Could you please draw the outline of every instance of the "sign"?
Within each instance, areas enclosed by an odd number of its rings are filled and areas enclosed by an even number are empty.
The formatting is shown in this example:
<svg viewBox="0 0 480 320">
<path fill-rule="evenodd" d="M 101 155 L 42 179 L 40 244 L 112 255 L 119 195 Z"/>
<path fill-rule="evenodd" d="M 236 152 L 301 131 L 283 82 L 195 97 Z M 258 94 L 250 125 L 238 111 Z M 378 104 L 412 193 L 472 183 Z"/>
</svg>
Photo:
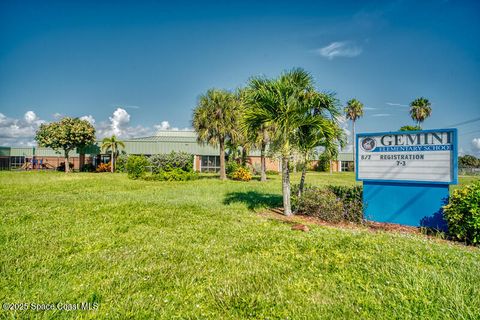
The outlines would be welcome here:
<svg viewBox="0 0 480 320">
<path fill-rule="evenodd" d="M 418 183 L 457 184 L 457 129 L 439 129 L 438 130 L 406 131 L 359 134 L 356 137 L 356 175 L 358 181 L 372 181 Z"/>
</svg>

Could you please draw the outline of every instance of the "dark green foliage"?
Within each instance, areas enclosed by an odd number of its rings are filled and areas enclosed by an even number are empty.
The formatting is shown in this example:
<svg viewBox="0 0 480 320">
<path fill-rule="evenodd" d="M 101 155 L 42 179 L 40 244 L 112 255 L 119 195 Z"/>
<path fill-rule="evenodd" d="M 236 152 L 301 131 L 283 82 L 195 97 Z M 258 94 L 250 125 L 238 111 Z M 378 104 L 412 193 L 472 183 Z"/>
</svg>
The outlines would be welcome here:
<svg viewBox="0 0 480 320">
<path fill-rule="evenodd" d="M 139 155 L 132 155 L 128 157 L 128 158 L 126 166 L 128 177 L 132 179 L 138 179 L 144 177 L 147 170 L 147 168 L 150 164 L 150 163 L 146 157 L 142 155 L 138 156 Z"/>
<path fill-rule="evenodd" d="M 330 170 L 330 158 L 327 153 L 322 153 L 319 158 L 318 164 L 317 165 L 315 169 L 316 169 L 316 171 L 326 172 Z"/>
<path fill-rule="evenodd" d="M 127 172 L 126 166 L 128 159 L 129 156 L 126 154 L 120 154 L 116 159 L 115 168 L 115 172 Z"/>
<path fill-rule="evenodd" d="M 238 170 L 241 166 L 239 163 L 233 160 L 229 161 L 228 161 L 226 165 L 226 171 L 227 175 L 229 175 Z"/>
<path fill-rule="evenodd" d="M 95 166 L 91 163 L 86 163 L 88 164 L 84 164 L 81 169 L 82 172 L 94 172 L 95 170 Z"/>
<path fill-rule="evenodd" d="M 354 186 L 346 186 L 330 185 L 326 187 L 331 191 L 343 202 L 344 212 L 344 219 L 351 222 L 361 223 L 363 220 L 363 199 L 362 201 L 363 190 L 362 186 L 358 185 Z"/>
<path fill-rule="evenodd" d="M 480 159 L 475 157 L 476 156 L 469 155 L 466 155 L 458 157 L 458 163 L 459 167 L 468 168 L 480 168 Z"/>
<path fill-rule="evenodd" d="M 297 207 L 297 213 L 316 217 L 329 222 L 339 222 L 343 220 L 343 203 L 333 192 L 328 189 L 322 189 L 310 187 L 305 189 L 302 195 L 298 200 Z"/>
<path fill-rule="evenodd" d="M 161 171 L 166 172 L 172 171 L 177 168 L 186 172 L 193 172 L 193 155 L 185 152 L 172 152 L 168 154 L 157 154 L 150 157 L 149 160 L 152 166 L 152 172 L 156 174 L 160 173 Z"/>
<path fill-rule="evenodd" d="M 61 162 L 59 166 L 57 167 L 57 171 L 65 171 L 65 162 Z M 74 164 L 70 162 L 69 163 L 69 168 L 70 170 L 74 168 Z"/>
<path fill-rule="evenodd" d="M 341 186 L 329 185 L 324 188 L 314 186 L 306 185 L 302 196 L 298 198 L 298 191 L 299 185 L 293 185 L 291 198 L 292 206 L 299 213 L 318 217 L 326 221 L 332 222 L 347 221 L 357 223 L 361 223 L 363 219 L 362 186 Z M 329 205 L 332 205 L 332 213 L 324 212 Z M 339 205 L 341 208 L 341 213 L 337 212 Z M 330 193 L 334 195 L 335 201 L 333 201 Z M 323 200 L 319 199 L 324 196 L 327 197 Z M 315 207 L 316 200 L 318 208 Z"/>
<path fill-rule="evenodd" d="M 168 154 L 160 154 L 154 155 L 149 158 L 149 162 L 152 168 L 152 175 L 144 178 L 145 180 L 166 181 L 184 181 L 197 179 L 198 175 L 193 170 L 193 155 L 185 152 L 172 152 Z"/>
<path fill-rule="evenodd" d="M 405 125 L 407 126 L 403 126 L 398 130 L 401 131 L 418 131 L 423 129 L 419 126 Z"/>
<path fill-rule="evenodd" d="M 477 245 L 480 244 L 480 181 L 477 181 L 460 189 L 455 190 L 451 196 L 447 205 L 443 207 L 444 211 L 444 217 L 448 224 L 448 230 L 451 235 L 460 240 L 468 243 Z"/>
</svg>

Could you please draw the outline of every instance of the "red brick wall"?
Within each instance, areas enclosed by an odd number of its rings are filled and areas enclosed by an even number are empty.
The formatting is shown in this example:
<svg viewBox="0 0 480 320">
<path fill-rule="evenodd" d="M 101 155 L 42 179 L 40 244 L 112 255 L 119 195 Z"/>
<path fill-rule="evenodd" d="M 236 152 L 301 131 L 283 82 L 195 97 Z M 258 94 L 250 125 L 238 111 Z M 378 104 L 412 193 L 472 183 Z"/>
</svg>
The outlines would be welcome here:
<svg viewBox="0 0 480 320">
<path fill-rule="evenodd" d="M 279 172 L 279 162 L 277 159 L 267 158 L 266 159 L 266 170 L 268 171 L 270 170 Z M 248 163 L 253 166 L 257 166 L 260 167 L 261 163 L 261 157 L 257 156 L 247 157 L 247 163 Z"/>
<path fill-rule="evenodd" d="M 60 156 L 57 157 L 53 156 L 36 156 L 37 163 L 49 164 L 56 168 L 63 162 L 65 161 L 64 157 Z M 69 162 L 74 164 L 73 170 L 80 170 L 80 160 L 78 156 L 76 157 L 69 157 Z M 85 156 L 85 164 L 90 163 L 94 162 L 93 161 L 92 157 L 88 156 Z"/>
</svg>

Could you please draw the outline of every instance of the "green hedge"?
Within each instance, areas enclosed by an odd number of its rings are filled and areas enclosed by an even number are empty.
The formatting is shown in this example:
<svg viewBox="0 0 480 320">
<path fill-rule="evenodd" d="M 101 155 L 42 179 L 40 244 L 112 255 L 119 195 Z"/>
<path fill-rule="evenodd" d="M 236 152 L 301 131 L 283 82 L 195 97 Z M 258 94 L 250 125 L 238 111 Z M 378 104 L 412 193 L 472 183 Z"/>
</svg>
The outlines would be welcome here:
<svg viewBox="0 0 480 320">
<path fill-rule="evenodd" d="M 449 234 L 458 239 L 467 243 L 476 245 L 480 244 L 480 181 L 477 181 L 472 184 L 466 186 L 460 189 L 455 190 L 451 196 L 447 205 L 443 207 L 445 220 L 447 221 Z"/>
</svg>

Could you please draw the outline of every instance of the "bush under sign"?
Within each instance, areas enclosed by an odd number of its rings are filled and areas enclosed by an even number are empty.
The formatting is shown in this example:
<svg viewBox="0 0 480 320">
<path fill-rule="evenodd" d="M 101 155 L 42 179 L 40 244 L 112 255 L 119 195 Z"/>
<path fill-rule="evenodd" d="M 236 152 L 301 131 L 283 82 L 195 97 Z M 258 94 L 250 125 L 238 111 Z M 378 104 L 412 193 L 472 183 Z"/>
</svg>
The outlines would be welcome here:
<svg viewBox="0 0 480 320">
<path fill-rule="evenodd" d="M 388 132 L 360 134 L 356 135 L 356 178 L 364 183 L 364 196 L 365 218 L 371 220 L 418 226 L 422 225 L 440 228 L 444 228 L 441 213 L 441 207 L 448 198 L 449 194 L 449 184 L 457 184 L 457 129 L 439 129 L 437 130 Z"/>
</svg>

